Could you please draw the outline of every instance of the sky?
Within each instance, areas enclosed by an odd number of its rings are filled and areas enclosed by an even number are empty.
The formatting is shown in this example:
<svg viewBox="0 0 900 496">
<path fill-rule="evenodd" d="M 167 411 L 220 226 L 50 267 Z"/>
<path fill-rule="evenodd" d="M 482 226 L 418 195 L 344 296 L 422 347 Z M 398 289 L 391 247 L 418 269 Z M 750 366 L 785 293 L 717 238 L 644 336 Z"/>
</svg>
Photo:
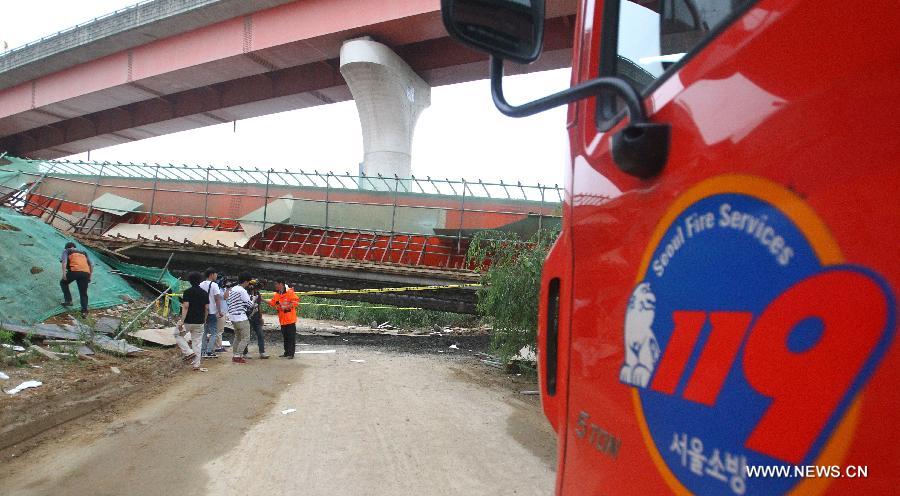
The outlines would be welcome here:
<svg viewBox="0 0 900 496">
<path fill-rule="evenodd" d="M 527 118 L 515 119 L 502 116 L 491 103 L 489 81 L 483 80 L 432 88 L 431 106 L 422 113 L 415 131 L 412 154 L 412 173 L 418 177 L 430 176 L 475 179 L 501 179 L 526 183 L 561 184 L 568 153 L 565 106 Z M 95 150 L 90 153 L 91 160 L 287 168 L 296 169 L 356 173 L 364 152 L 355 102 L 350 101 L 269 115 L 231 123 L 227 123 Z M 0 50 L 5 40 L 10 49 L 132 4 L 135 0 L 28 0 L 0 0 L 4 23 L 0 23 Z M 563 89 L 569 85 L 570 69 L 561 69 L 505 78 L 504 87 L 510 102 L 519 103 Z M 85 159 L 85 153 L 68 158 Z"/>
</svg>

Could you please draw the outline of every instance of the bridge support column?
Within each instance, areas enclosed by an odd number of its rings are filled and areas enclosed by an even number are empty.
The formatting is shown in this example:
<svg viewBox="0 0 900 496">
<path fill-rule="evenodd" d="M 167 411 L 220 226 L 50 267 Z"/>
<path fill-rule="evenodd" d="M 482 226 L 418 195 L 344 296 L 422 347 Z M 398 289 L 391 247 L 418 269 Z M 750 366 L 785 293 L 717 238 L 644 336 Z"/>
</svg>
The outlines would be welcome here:
<svg viewBox="0 0 900 496">
<path fill-rule="evenodd" d="M 430 105 L 430 86 L 420 77 L 395 53 L 385 45 L 366 38 L 345 41 L 340 51 L 340 70 L 350 89 L 356 103 L 361 124 L 364 146 L 364 157 L 360 172 L 368 176 L 375 176 L 408 178 L 411 174 L 411 147 L 415 126 L 420 113 Z M 373 180 L 371 185 L 367 180 L 361 187 L 383 190 L 392 190 L 398 187 L 403 188 L 394 181 L 381 181 Z"/>
</svg>

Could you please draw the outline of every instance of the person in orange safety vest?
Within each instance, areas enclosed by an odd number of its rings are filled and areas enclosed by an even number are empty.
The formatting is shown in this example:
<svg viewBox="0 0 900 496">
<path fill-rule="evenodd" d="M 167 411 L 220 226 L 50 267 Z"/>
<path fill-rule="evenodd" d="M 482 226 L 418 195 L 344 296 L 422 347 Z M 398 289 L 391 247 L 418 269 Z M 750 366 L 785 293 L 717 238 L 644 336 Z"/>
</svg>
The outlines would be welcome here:
<svg viewBox="0 0 900 496">
<path fill-rule="evenodd" d="M 284 280 L 278 280 L 275 284 L 275 293 L 272 299 L 268 301 L 268 304 L 277 310 L 283 338 L 283 345 L 284 353 L 279 357 L 290 359 L 294 358 L 296 343 L 296 330 L 297 312 L 296 310 L 299 305 L 300 299 L 296 294 L 292 288 L 289 288 Z"/>
<path fill-rule="evenodd" d="M 79 294 L 82 316 L 86 316 L 88 308 L 88 296 L 87 291 L 91 278 L 93 266 L 91 260 L 84 251 L 77 249 L 76 245 L 72 242 L 68 242 L 65 246 L 60 258 L 62 274 L 60 284 L 64 297 L 63 306 L 72 306 L 73 302 L 69 286 L 73 281 L 77 284 Z"/>
</svg>

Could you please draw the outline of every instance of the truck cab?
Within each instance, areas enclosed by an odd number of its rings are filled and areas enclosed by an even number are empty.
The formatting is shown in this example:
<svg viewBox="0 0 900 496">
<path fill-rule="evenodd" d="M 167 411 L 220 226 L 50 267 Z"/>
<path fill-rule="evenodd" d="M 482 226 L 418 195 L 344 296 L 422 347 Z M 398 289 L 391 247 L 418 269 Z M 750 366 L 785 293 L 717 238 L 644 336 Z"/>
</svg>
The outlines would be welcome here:
<svg viewBox="0 0 900 496">
<path fill-rule="evenodd" d="M 501 112 L 518 117 L 566 103 L 570 148 L 562 231 L 545 262 L 540 297 L 538 351 L 542 406 L 558 437 L 557 495 L 664 494 L 897 494 L 900 477 L 900 356 L 896 342 L 896 292 L 900 284 L 900 266 L 894 258 L 900 245 L 900 175 L 897 171 L 900 48 L 897 3 L 879 0 L 857 4 L 827 0 L 581 0 L 575 25 L 571 89 L 516 108 L 502 98 L 502 62 L 529 63 L 539 55 L 544 4 L 541 0 L 442 0 L 445 24 L 456 39 L 491 54 L 494 98 Z"/>
</svg>

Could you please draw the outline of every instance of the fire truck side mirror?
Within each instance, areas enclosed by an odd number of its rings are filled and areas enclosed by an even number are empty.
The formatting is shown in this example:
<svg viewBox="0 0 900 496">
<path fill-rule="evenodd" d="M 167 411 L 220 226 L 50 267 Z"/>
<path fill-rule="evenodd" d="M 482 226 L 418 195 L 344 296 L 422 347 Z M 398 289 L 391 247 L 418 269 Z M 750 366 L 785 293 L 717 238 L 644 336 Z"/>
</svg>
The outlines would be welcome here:
<svg viewBox="0 0 900 496">
<path fill-rule="evenodd" d="M 441 0 L 441 6 L 443 23 L 451 37 L 476 50 L 489 53 L 494 56 L 524 64 L 530 63 L 537 59 L 541 52 L 544 27 L 544 0 Z"/>
<path fill-rule="evenodd" d="M 448 33 L 456 40 L 472 48 L 490 54 L 490 75 L 493 101 L 502 114 L 512 117 L 526 117 L 555 107 L 598 95 L 602 91 L 612 90 L 623 100 L 628 111 L 629 123 L 612 137 L 611 148 L 613 159 L 619 169 L 628 174 L 645 179 L 653 177 L 661 172 L 667 161 L 671 131 L 669 124 L 649 122 L 640 94 L 626 80 L 616 77 L 600 77 L 537 100 L 520 105 L 510 105 L 504 97 L 502 84 L 504 59 L 520 63 L 531 63 L 539 57 L 542 46 L 544 15 L 544 0 L 442 0 L 442 18 Z"/>
</svg>

